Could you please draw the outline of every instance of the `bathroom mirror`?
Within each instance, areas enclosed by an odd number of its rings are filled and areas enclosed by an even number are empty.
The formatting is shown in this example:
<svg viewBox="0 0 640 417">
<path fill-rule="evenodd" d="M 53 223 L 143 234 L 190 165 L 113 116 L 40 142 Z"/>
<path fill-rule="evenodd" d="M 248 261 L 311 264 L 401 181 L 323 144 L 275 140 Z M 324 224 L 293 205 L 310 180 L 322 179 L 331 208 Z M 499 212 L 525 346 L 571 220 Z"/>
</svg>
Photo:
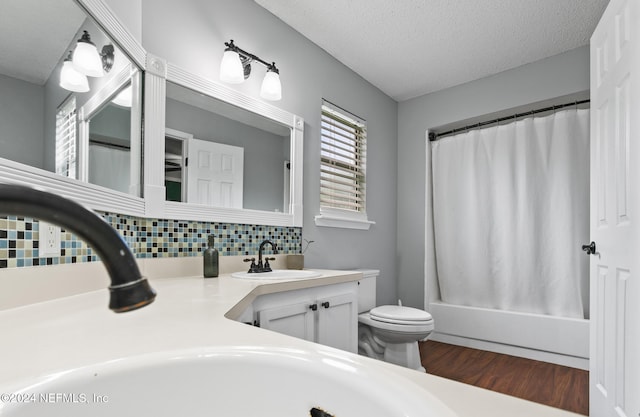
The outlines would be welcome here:
<svg viewBox="0 0 640 417">
<path fill-rule="evenodd" d="M 198 76 L 169 63 L 166 67 L 166 92 L 160 99 L 165 109 L 164 137 L 155 139 L 163 143 L 151 144 L 148 140 L 145 146 L 161 146 L 164 151 L 163 163 L 164 173 L 162 186 L 165 190 L 163 215 L 169 218 L 283 226 L 302 226 L 302 147 L 304 122 L 302 118 L 255 98 L 247 96 L 226 86 Z"/>
<path fill-rule="evenodd" d="M 9 0 L 3 3 L 0 30 L 0 153 L 0 179 L 4 182 L 18 182 L 49 187 L 101 210 L 135 211 L 140 202 L 130 205 L 132 199 L 140 201 L 141 121 L 141 73 L 146 54 L 101 0 L 59 0 L 55 2 L 43 2 L 36 0 Z M 60 73 L 66 59 L 86 29 L 100 53 L 105 45 L 113 45 L 113 57 L 110 69 L 101 77 L 86 77 L 88 91 L 70 91 L 60 86 Z M 121 185 L 122 180 L 109 182 L 99 177 L 94 181 L 90 172 L 108 163 L 111 156 L 95 150 L 90 136 L 114 136 L 115 132 L 98 132 L 99 126 L 91 128 L 93 117 L 99 116 L 95 124 L 103 123 L 107 113 L 118 114 L 120 126 L 127 128 L 128 132 L 119 132 L 118 136 L 127 136 L 129 151 L 126 161 L 129 174 L 125 187 Z M 131 98 L 119 112 L 106 110 L 125 87 L 130 87 Z"/>
<path fill-rule="evenodd" d="M 290 153 L 291 127 L 209 96 L 201 94 L 172 82 L 167 82 L 166 92 L 165 185 L 167 192 L 167 200 L 231 208 L 261 210 L 286 213 L 289 209 Z"/>
<path fill-rule="evenodd" d="M 137 122 L 140 118 L 138 101 L 140 80 L 140 72 L 129 66 L 125 66 L 81 108 L 78 114 L 79 126 L 78 140 L 80 153 L 79 178 L 84 181 L 118 191 L 138 195 L 140 187 L 140 165 L 141 129 Z"/>
</svg>

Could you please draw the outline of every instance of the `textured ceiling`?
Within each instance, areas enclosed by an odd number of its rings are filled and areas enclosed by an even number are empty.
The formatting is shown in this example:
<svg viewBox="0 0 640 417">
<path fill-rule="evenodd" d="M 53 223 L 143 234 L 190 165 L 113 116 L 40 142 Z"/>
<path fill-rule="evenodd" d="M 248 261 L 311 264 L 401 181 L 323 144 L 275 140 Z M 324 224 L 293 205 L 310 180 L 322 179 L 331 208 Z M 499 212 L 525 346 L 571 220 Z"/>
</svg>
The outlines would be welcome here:
<svg viewBox="0 0 640 417">
<path fill-rule="evenodd" d="M 33 83 L 42 84 L 46 81 L 71 42 L 79 27 L 85 19 L 85 15 L 72 0 L 0 0 L 0 73 L 12 77 Z"/>
<path fill-rule="evenodd" d="M 394 99 L 400 101 L 484 77 L 588 44 L 591 35 L 608 2 L 604 0 L 395 0 L 254 0 L 259 4 Z"/>
</svg>

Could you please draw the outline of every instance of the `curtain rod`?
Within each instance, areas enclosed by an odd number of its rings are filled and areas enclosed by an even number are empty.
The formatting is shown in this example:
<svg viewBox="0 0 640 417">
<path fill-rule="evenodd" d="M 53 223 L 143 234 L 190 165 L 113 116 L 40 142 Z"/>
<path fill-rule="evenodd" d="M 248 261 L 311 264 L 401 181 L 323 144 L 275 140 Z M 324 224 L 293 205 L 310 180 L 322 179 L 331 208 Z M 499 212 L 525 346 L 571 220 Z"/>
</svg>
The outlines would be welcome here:
<svg viewBox="0 0 640 417">
<path fill-rule="evenodd" d="M 436 141 L 441 137 L 475 128 L 478 128 L 492 124 L 534 114 L 555 110 L 567 107 L 574 106 L 591 102 L 587 98 L 586 100 L 576 101 L 569 103 L 561 104 L 521 113 L 517 113 L 513 115 L 473 124 L 443 132 L 429 132 L 429 141 Z"/>
<path fill-rule="evenodd" d="M 130 150 L 130 146 L 116 144 L 102 141 L 94 139 L 90 139 L 89 142 L 90 146 L 92 144 L 97 146 L 101 146 L 105 147 L 118 149 L 125 150 Z"/>
</svg>

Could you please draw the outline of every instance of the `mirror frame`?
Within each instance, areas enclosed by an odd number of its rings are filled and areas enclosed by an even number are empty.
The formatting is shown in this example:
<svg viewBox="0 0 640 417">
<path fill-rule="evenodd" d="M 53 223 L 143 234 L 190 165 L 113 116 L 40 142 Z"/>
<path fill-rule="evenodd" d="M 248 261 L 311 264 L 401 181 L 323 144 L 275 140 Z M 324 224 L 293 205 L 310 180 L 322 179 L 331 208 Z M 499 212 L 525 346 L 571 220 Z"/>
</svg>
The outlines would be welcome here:
<svg viewBox="0 0 640 417">
<path fill-rule="evenodd" d="M 301 117 L 218 83 L 189 72 L 160 58 L 148 55 L 147 68 L 145 75 L 145 132 L 144 155 L 145 200 L 148 209 L 147 216 L 153 217 L 195 221 L 207 221 L 278 226 L 302 227 L 303 221 L 303 149 L 304 121 Z M 290 197 L 288 213 L 284 213 L 244 209 L 236 209 L 208 206 L 189 203 L 165 201 L 164 168 L 166 96 L 166 81 L 174 83 L 210 97 L 254 113 L 291 128 L 290 153 L 291 168 L 290 175 Z"/>
<path fill-rule="evenodd" d="M 109 83 L 95 93 L 78 111 L 78 153 L 81 157 L 78 165 L 79 179 L 84 182 L 89 183 L 89 163 L 90 129 L 90 120 L 123 88 L 130 83 L 132 90 L 140 93 L 132 95 L 131 117 L 130 158 L 130 170 L 129 193 L 136 196 L 140 195 L 141 188 L 142 140 L 142 110 L 140 100 L 142 93 L 140 86 L 141 75 L 139 70 L 133 65 L 124 67 Z"/>
<path fill-rule="evenodd" d="M 145 216 L 145 200 L 137 195 L 131 195 L 88 183 L 75 179 L 64 177 L 43 169 L 33 167 L 6 159 L 0 157 L 0 181 L 4 183 L 15 184 L 37 187 L 73 200 L 91 209 L 106 212 L 112 212 L 135 216 Z M 121 23 L 105 3 L 101 0 L 73 0 L 77 5 L 116 43 L 141 70 L 145 71 L 146 57 L 147 53 L 133 36 Z M 137 123 L 141 123 L 139 116 Z"/>
</svg>

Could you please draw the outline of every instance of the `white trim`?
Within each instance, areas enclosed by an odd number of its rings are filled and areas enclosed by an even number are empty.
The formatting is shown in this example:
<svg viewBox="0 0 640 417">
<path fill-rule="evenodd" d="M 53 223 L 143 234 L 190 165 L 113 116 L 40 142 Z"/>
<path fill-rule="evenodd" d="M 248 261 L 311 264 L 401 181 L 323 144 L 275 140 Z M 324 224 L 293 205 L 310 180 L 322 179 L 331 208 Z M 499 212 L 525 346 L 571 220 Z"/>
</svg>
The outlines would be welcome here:
<svg viewBox="0 0 640 417">
<path fill-rule="evenodd" d="M 284 190 L 283 197 L 283 207 L 285 211 L 291 210 L 289 206 L 291 201 L 291 174 L 290 176 L 291 169 L 291 165 L 289 160 L 285 160 L 283 163 L 283 186 Z"/>
<path fill-rule="evenodd" d="M 298 227 L 303 227 L 303 160 L 304 120 L 301 116 L 294 115 L 293 120 L 292 132 L 290 148 L 290 155 L 291 169 L 290 174 L 291 178 L 290 185 L 290 205 L 288 214 L 292 217 L 292 225 Z"/>
<path fill-rule="evenodd" d="M 142 153 L 143 149 L 142 130 L 142 96 L 143 92 L 142 83 L 142 73 L 131 65 L 132 69 L 131 78 L 132 100 L 131 114 L 130 137 L 130 177 L 129 194 L 137 196 L 142 196 Z"/>
<path fill-rule="evenodd" d="M 362 213 L 346 210 L 342 210 L 333 208 L 321 207 L 320 210 L 320 214 L 315 216 L 315 222 L 316 226 L 325 227 L 343 228 L 361 230 L 369 230 L 370 228 L 376 222 L 368 220 L 366 213 Z"/>
<path fill-rule="evenodd" d="M 159 77 L 163 79 L 167 79 L 167 72 L 166 61 L 159 57 L 147 53 L 146 72 Z"/>
<path fill-rule="evenodd" d="M 178 140 L 187 141 L 193 139 L 193 134 L 185 132 L 170 128 L 166 127 L 168 128 L 165 128 L 165 135 Z"/>
<path fill-rule="evenodd" d="M 78 5 L 90 16 L 95 20 L 98 25 L 102 28 L 113 41 L 119 45 L 138 67 L 145 69 L 146 52 L 139 42 L 135 38 L 122 24 L 108 6 L 103 0 L 75 0 Z"/>
<path fill-rule="evenodd" d="M 432 256 L 435 252 L 433 248 L 434 242 L 434 231 L 432 205 L 431 144 L 429 138 L 429 129 L 425 133 L 425 187 L 424 206 L 425 210 L 424 221 L 424 260 L 423 264 L 424 280 L 424 302 L 423 300 L 424 309 L 428 311 L 429 303 L 440 298 L 439 292 L 436 288 L 435 294 L 430 294 L 429 268 L 430 264 L 434 266 L 430 269 L 433 273 L 432 281 L 434 287 L 436 287 L 437 273 L 435 266 L 435 258 Z"/>
<path fill-rule="evenodd" d="M 68 198 L 77 202 L 92 210 L 123 214 L 140 217 L 144 215 L 144 200 L 138 197 L 106 188 L 101 186 L 85 183 L 75 179 L 64 177 L 55 173 L 5 159 L 0 158 L 0 182 L 4 183 L 30 186 Z"/>
<path fill-rule="evenodd" d="M 77 112 L 78 116 L 78 176 L 81 181 L 89 183 L 89 169 L 88 165 L 89 159 L 89 148 L 90 122 L 91 118 L 97 114 L 126 84 L 131 83 L 132 89 L 134 84 L 133 80 L 138 76 L 139 72 L 133 65 L 130 64 L 125 66 L 95 93 Z M 141 161 L 133 161 L 134 154 L 129 154 L 132 161 L 132 168 L 136 168 L 130 171 L 132 175 L 130 179 L 130 189 L 139 190 L 139 183 L 135 181 L 133 176 L 140 172 L 139 166 Z M 132 150 L 136 144 L 141 147 L 141 131 L 138 129 L 135 133 L 133 127 L 140 124 L 138 123 L 132 123 L 131 132 L 133 134 L 130 140 Z M 131 117 L 132 121 L 137 116 L 139 121 L 141 118 L 141 109 L 134 107 L 133 103 L 140 103 L 140 99 L 132 98 Z M 140 95 L 141 91 L 136 91 L 132 90 L 132 97 Z"/>
<path fill-rule="evenodd" d="M 294 120 L 296 115 L 281 109 L 273 105 L 242 93 L 226 86 L 189 72 L 174 64 L 168 62 L 166 68 L 166 76 L 167 80 L 198 92 L 244 109 L 268 118 L 290 127 L 294 127 Z"/>
<path fill-rule="evenodd" d="M 165 215 L 172 219 L 179 220 L 201 221 L 210 222 L 214 221 L 217 222 L 279 226 L 295 227 L 292 216 L 285 213 L 243 209 L 238 209 L 206 206 L 192 203 L 188 204 L 177 202 L 165 201 Z"/>
<path fill-rule="evenodd" d="M 97 91 L 92 96 L 82 107 L 85 119 L 80 121 L 83 122 L 88 121 L 92 117 L 123 88 L 126 84 L 130 82 L 132 75 L 138 70 L 130 64 L 124 66 L 120 71 L 112 76 L 110 80 L 106 83 Z"/>
<path fill-rule="evenodd" d="M 146 207 L 146 216 L 152 218 L 165 218 L 165 202 L 166 192 L 164 183 L 165 129 L 166 85 L 166 63 L 163 59 L 147 54 L 147 69 L 145 73 L 144 128 L 145 136 L 143 153 L 145 162 L 143 166 L 144 174 L 144 195 Z"/>
<path fill-rule="evenodd" d="M 152 137 L 146 136 L 145 151 L 146 158 L 145 173 L 156 173 L 156 176 L 145 175 L 145 195 L 148 207 L 147 214 L 154 213 L 153 217 L 172 218 L 185 220 L 210 221 L 249 224 L 302 227 L 303 223 L 303 150 L 304 122 L 303 118 L 230 88 L 189 72 L 171 63 L 167 63 L 154 71 L 160 73 L 166 68 L 166 80 L 255 113 L 287 126 L 291 129 L 290 151 L 291 161 L 291 176 L 289 213 L 282 213 L 242 209 L 233 209 L 164 201 L 164 149 L 166 85 L 152 87 L 149 82 L 146 86 L 148 92 L 153 91 L 152 95 L 147 95 L 145 100 L 146 110 L 145 114 L 150 115 L 150 109 L 162 109 L 163 118 L 157 117 L 152 120 L 145 118 L 145 132 L 149 135 L 154 132 Z M 161 77 L 147 72 L 147 80 L 153 78 L 159 81 Z M 149 148 L 153 148 L 153 152 L 162 154 L 162 158 L 153 158 Z M 159 134 L 160 130 L 163 134 L 161 145 Z"/>
</svg>

